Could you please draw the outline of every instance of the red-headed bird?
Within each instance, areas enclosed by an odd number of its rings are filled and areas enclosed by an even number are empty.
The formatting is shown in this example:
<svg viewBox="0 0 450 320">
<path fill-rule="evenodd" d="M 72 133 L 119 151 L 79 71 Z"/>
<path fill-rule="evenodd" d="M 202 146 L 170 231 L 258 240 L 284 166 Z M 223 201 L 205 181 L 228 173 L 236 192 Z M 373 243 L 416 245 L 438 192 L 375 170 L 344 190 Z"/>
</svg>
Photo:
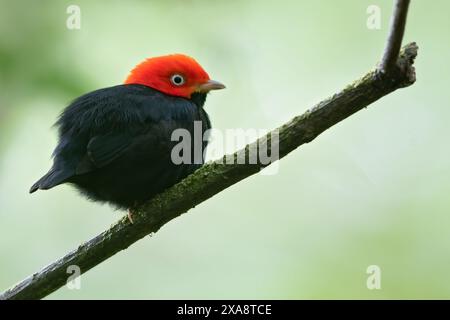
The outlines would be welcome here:
<svg viewBox="0 0 450 320">
<path fill-rule="evenodd" d="M 129 209 L 176 183 L 197 169 L 201 164 L 192 163 L 174 164 L 171 158 L 172 148 L 179 142 L 171 141 L 172 132 L 176 129 L 184 128 L 194 135 L 194 121 L 201 121 L 202 133 L 211 128 L 209 118 L 203 107 L 207 94 L 210 90 L 223 89 L 224 85 L 211 79 L 201 66 L 193 58 L 179 54 L 175 54 L 147 59 L 132 70 L 124 84 L 93 91 L 78 98 L 65 108 L 56 123 L 59 133 L 59 141 L 53 153 L 53 165 L 49 172 L 36 182 L 30 189 L 30 194 L 39 189 L 46 190 L 63 183 L 71 183 L 85 195 L 92 200 L 110 203 L 119 208 Z"/>
</svg>

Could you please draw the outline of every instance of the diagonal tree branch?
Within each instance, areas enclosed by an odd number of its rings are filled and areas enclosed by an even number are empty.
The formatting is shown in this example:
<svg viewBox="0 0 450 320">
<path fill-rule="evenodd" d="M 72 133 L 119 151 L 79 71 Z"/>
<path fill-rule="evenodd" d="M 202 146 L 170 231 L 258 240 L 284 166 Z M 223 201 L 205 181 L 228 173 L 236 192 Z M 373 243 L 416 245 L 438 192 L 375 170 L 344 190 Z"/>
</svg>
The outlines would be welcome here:
<svg viewBox="0 0 450 320">
<path fill-rule="evenodd" d="M 87 242 L 81 244 L 78 248 L 7 290 L 0 294 L 0 299 L 40 299 L 62 287 L 67 281 L 67 268 L 72 265 L 77 265 L 84 273 L 147 235 L 157 231 L 166 223 L 232 185 L 260 171 L 266 165 L 260 162 L 252 164 L 224 164 L 216 162 L 209 162 L 184 180 L 152 199 L 133 213 L 134 225 L 125 216 L 107 230 Z M 395 68 L 389 69 L 390 62 L 387 63 L 388 69 L 377 69 L 370 72 L 338 93 L 321 102 L 300 116 L 296 117 L 272 132 L 279 136 L 279 142 L 275 147 L 279 148 L 279 158 L 283 157 L 301 145 L 310 142 L 327 129 L 386 95 L 398 89 L 412 85 L 416 79 L 413 65 L 418 49 L 415 43 L 407 44 L 398 56 L 397 44 L 402 39 L 395 36 L 395 45 L 387 45 L 388 62 L 394 56 Z M 257 150 L 257 146 L 266 146 L 270 153 L 271 145 L 270 141 L 271 133 L 230 156 L 236 159 L 244 154 L 248 159 Z M 406 16 L 406 8 L 399 5 L 410 1 L 398 0 L 395 15 Z M 394 22 L 390 34 L 402 34 L 396 32 L 395 28 L 405 28 Z M 399 21 L 406 21 L 403 17 Z"/>
</svg>

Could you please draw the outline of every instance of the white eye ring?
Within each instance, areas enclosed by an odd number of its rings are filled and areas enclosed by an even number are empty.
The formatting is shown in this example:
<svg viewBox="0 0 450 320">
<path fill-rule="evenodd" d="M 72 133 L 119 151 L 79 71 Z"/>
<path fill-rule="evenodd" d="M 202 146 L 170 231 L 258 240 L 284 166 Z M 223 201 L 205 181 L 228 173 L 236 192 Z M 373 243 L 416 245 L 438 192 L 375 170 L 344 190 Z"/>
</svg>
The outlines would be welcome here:
<svg viewBox="0 0 450 320">
<path fill-rule="evenodd" d="M 183 76 L 179 74 L 173 74 L 170 79 L 173 85 L 174 84 L 176 86 L 180 86 L 184 84 L 185 82 L 185 80 Z"/>
</svg>

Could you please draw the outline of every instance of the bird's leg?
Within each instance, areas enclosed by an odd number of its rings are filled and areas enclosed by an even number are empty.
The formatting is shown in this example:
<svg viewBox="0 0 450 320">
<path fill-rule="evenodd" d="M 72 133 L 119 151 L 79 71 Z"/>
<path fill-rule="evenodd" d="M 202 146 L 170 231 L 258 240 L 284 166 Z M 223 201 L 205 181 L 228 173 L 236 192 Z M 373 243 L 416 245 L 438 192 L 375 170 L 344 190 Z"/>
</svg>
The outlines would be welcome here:
<svg viewBox="0 0 450 320">
<path fill-rule="evenodd" d="M 133 218 L 132 217 L 133 213 L 131 208 L 129 209 L 128 210 L 128 214 L 127 212 L 128 219 L 132 225 L 133 224 L 134 224 Z"/>
<path fill-rule="evenodd" d="M 139 202 L 137 201 L 135 201 L 133 206 L 128 209 L 128 214 L 127 212 L 128 219 L 132 225 L 133 224 L 134 224 L 133 216 L 133 212 L 134 208 L 137 208 L 139 204 Z"/>
</svg>

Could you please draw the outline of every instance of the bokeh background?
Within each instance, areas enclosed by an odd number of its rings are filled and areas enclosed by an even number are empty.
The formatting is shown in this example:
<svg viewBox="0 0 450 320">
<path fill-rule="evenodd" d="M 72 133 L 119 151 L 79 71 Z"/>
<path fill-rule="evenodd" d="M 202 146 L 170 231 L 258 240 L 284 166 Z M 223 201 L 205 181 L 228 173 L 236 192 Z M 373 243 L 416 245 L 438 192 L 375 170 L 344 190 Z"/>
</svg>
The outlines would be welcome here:
<svg viewBox="0 0 450 320">
<path fill-rule="evenodd" d="M 253 298 L 286 299 L 321 298 L 450 298 L 450 150 L 449 146 L 450 82 L 449 2 L 445 0 L 412 1 L 405 40 L 419 43 L 420 54 L 416 62 L 418 81 L 411 87 L 397 91 L 334 127 L 281 161 L 278 174 L 270 176 L 256 175 L 230 188 L 166 225 L 152 237 L 147 237 L 82 276 L 80 290 L 61 289 L 47 298 L 51 299 L 136 298 Z M 60 111 L 75 97 L 91 90 L 121 83 L 131 68 L 145 57 L 180 52 L 194 56 L 214 78 L 225 83 L 228 90 L 211 93 L 206 107 L 216 128 L 274 128 L 340 89 L 372 68 L 380 57 L 388 29 L 392 0 L 348 0 L 206 1 L 11 1 L 0 0 L 0 290 L 5 289 L 104 230 L 124 213 L 82 199 L 69 185 L 30 195 L 28 189 L 51 165 L 50 155 L 56 143 L 56 131 L 50 127 Z M 382 270 L 381 290 L 367 290 L 366 267 L 377 264 Z M 66 29 L 67 8 L 72 3 L 81 7 L 81 30 Z M 381 30 L 368 30 L 366 7 L 374 4 L 381 7 Z"/>
</svg>

